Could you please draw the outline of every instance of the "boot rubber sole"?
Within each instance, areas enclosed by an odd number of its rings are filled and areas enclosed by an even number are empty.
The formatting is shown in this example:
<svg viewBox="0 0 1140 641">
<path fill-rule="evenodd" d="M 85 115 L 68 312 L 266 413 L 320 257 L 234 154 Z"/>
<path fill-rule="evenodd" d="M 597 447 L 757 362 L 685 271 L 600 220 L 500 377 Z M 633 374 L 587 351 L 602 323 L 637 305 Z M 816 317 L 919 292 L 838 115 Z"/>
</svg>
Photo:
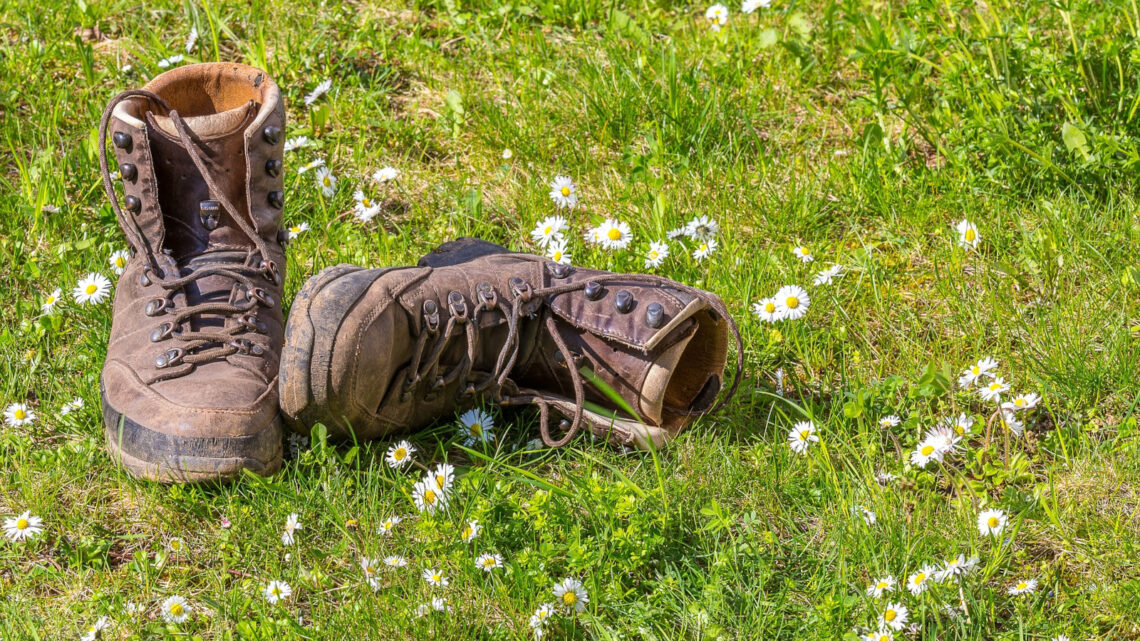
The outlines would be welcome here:
<svg viewBox="0 0 1140 641">
<path fill-rule="evenodd" d="M 325 424 L 335 432 L 341 432 L 340 420 L 334 412 L 330 402 L 330 367 L 337 330 L 342 320 L 360 295 L 370 286 L 374 279 L 363 280 L 358 283 L 345 283 L 344 291 L 319 302 L 315 299 L 321 292 L 344 276 L 364 271 L 364 268 L 348 265 L 339 265 L 326 268 L 308 280 L 296 297 L 290 309 L 282 352 L 279 379 L 279 394 L 282 413 L 289 426 L 299 433 L 308 434 L 311 427 L 319 422 Z"/>
<path fill-rule="evenodd" d="M 282 424 L 279 416 L 258 433 L 239 437 L 184 437 L 155 431 L 122 414 L 111 405 L 101 384 L 102 407 L 108 452 L 113 460 L 124 466 L 131 475 L 137 478 L 165 483 L 222 483 L 233 480 L 247 470 L 263 476 L 269 475 L 279 470 L 282 462 Z"/>
</svg>

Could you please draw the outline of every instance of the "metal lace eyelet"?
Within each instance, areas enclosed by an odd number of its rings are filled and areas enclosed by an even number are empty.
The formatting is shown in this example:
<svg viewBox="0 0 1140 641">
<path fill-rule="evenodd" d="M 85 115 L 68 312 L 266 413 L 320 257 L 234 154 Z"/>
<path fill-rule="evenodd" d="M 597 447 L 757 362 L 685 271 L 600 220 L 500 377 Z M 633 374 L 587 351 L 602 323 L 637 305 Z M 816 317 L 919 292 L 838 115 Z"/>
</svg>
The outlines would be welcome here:
<svg viewBox="0 0 1140 641">
<path fill-rule="evenodd" d="M 468 320 L 468 310 L 466 301 L 462 294 L 456 291 L 453 291 L 448 294 L 448 304 L 451 315 L 455 318 L 458 323 L 463 324 Z"/>
<path fill-rule="evenodd" d="M 155 366 L 159 369 L 172 366 L 181 362 L 185 354 L 185 352 L 180 348 L 172 348 L 157 357 L 155 361 Z"/>
<path fill-rule="evenodd" d="M 651 302 L 646 309 L 646 324 L 650 327 L 656 329 L 661 327 L 664 321 L 664 308 L 662 304 L 658 302 Z"/>
<path fill-rule="evenodd" d="M 267 333 L 267 325 L 254 314 L 245 314 L 238 318 L 239 323 L 251 331 L 259 333 Z"/>
<path fill-rule="evenodd" d="M 163 297 L 156 297 L 147 303 L 144 312 L 147 316 L 154 317 L 163 314 L 170 306 L 170 301 Z"/>
<path fill-rule="evenodd" d="M 164 322 L 150 334 L 150 342 L 159 342 L 172 336 L 174 328 L 174 323 L 170 322 Z"/>
<path fill-rule="evenodd" d="M 429 299 L 424 301 L 422 308 L 425 326 L 429 332 L 434 333 L 438 331 L 440 323 L 439 308 L 438 303 L 433 300 Z"/>
<path fill-rule="evenodd" d="M 571 274 L 573 270 L 572 266 L 559 263 L 550 263 L 549 268 L 551 273 L 554 278 L 561 279 L 567 278 Z"/>
<path fill-rule="evenodd" d="M 149 275 L 151 268 L 149 265 L 144 265 L 138 279 L 139 284 L 144 287 L 148 287 L 153 283 Z"/>
<path fill-rule="evenodd" d="M 229 345 L 233 347 L 239 352 L 243 354 L 251 354 L 255 356 L 258 356 L 264 353 L 264 349 L 261 345 L 252 342 L 246 339 L 239 338 L 231 341 Z"/>
<path fill-rule="evenodd" d="M 280 273 L 277 265 L 275 261 L 267 260 L 263 260 L 259 266 L 260 269 L 265 272 L 271 283 L 275 285 L 280 283 Z"/>
<path fill-rule="evenodd" d="M 516 276 L 509 279 L 508 283 L 511 288 L 512 292 L 517 298 L 521 298 L 524 302 L 529 301 L 532 295 L 532 290 L 530 284 L 525 282 L 522 278 Z"/>
<path fill-rule="evenodd" d="M 618 312 L 624 314 L 630 312 L 633 308 L 635 303 L 635 299 L 633 294 L 627 290 L 620 290 L 615 297 L 615 307 Z"/>
<path fill-rule="evenodd" d="M 253 288 L 249 293 L 251 297 L 266 307 L 271 308 L 274 306 L 275 302 L 272 296 L 262 288 Z"/>
<path fill-rule="evenodd" d="M 602 284 L 595 281 L 590 281 L 585 284 L 584 291 L 584 295 L 588 300 L 595 301 L 601 298 L 604 293 L 604 287 Z"/>
<path fill-rule="evenodd" d="M 477 292 L 485 307 L 492 308 L 497 306 L 497 294 L 491 284 L 487 282 L 480 282 L 477 286 Z"/>
</svg>

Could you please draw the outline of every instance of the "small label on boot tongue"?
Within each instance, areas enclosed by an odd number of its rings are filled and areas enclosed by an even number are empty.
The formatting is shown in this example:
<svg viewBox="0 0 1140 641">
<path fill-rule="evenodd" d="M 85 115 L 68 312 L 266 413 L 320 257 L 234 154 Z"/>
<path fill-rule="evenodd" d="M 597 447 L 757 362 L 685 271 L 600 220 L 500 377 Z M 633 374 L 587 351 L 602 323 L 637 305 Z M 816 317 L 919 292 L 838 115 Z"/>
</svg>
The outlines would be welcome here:
<svg viewBox="0 0 1140 641">
<path fill-rule="evenodd" d="M 218 227 L 220 220 L 220 202 L 213 200 L 200 201 L 200 220 L 203 226 L 208 230 L 212 231 Z"/>
</svg>

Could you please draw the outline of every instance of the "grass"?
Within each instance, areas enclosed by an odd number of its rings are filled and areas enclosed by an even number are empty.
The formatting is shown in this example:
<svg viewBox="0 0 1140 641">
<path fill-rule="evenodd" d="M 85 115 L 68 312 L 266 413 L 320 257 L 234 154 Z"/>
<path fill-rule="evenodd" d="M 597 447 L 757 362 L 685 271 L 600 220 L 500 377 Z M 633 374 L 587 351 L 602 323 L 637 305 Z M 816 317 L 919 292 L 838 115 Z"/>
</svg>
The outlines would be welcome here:
<svg viewBox="0 0 1140 641">
<path fill-rule="evenodd" d="M 979 567 L 958 585 L 944 582 L 917 596 L 896 589 L 922 639 L 1127 639 L 1140 638 L 1137 395 L 1140 360 L 1140 231 L 1134 180 L 1140 145 L 1140 15 L 1134 2 L 783 2 L 744 16 L 735 5 L 721 31 L 710 30 L 702 7 L 663 3 L 446 1 L 412 3 L 97 3 L 17 0 L 1 6 L 0 173 L 0 402 L 25 402 L 39 414 L 32 426 L 0 428 L 0 517 L 29 510 L 45 519 L 45 533 L 29 543 L 0 542 L 0 634 L 6 639 L 74 638 L 102 615 L 114 620 L 102 638 L 300 639 L 305 638 L 530 638 L 529 617 L 564 576 L 582 580 L 591 600 L 582 615 L 557 615 L 546 629 L 551 638 L 647 639 L 856 638 L 887 604 L 863 591 L 885 573 L 903 581 L 923 564 L 977 554 Z M 315 272 L 331 263 L 407 264 L 454 235 L 478 235 L 529 252 L 531 226 L 554 211 L 546 185 L 559 173 L 575 178 L 583 204 L 570 213 L 574 263 L 640 272 L 646 246 L 698 214 L 721 223 L 720 249 L 699 263 L 679 243 L 658 273 L 717 292 L 736 315 L 745 337 L 747 367 L 741 391 L 724 412 L 702 420 L 657 457 L 619 452 L 582 438 L 560 451 L 519 452 L 537 431 L 532 413 L 496 414 L 500 439 L 487 450 L 462 448 L 451 420 L 411 437 L 424 464 L 447 460 L 459 468 L 458 494 L 444 517 L 413 517 L 409 474 L 394 473 L 381 461 L 389 442 L 332 448 L 318 439 L 275 476 L 213 490 L 135 482 L 113 466 L 103 449 L 97 384 L 110 324 L 110 304 L 39 313 L 45 294 L 107 267 L 107 256 L 126 245 L 99 185 L 95 129 L 105 101 L 159 73 L 158 61 L 180 52 L 190 61 L 235 60 L 267 68 L 288 97 L 289 135 L 308 135 L 314 144 L 288 154 L 286 222 L 312 225 L 289 249 L 287 299 Z M 1021 438 L 969 439 L 966 451 L 922 470 L 907 459 L 927 427 L 964 412 L 984 421 L 994 406 L 954 386 L 959 370 L 988 355 L 1016 390 L 1044 396 Z M 810 312 L 798 322 L 761 324 L 748 306 L 786 283 L 808 287 Z M 632 224 L 634 249 L 612 254 L 585 246 L 579 233 L 607 215 Z M 392 554 L 409 556 L 409 568 L 381 572 L 381 590 L 370 590 L 357 561 Z M 341 179 L 335 196 L 325 199 L 299 167 L 319 156 Z M 818 424 L 820 441 L 800 457 L 785 442 L 791 423 L 807 418 Z M 383 212 L 366 226 L 347 216 L 357 186 L 383 201 Z M 980 537 L 974 519 L 990 506 L 1011 517 L 1000 538 Z M 177 626 L 156 616 L 160 601 L 181 594 L 196 611 Z M 977 224 L 982 240 L 975 252 L 958 247 L 952 226 L 963 217 Z M 293 586 L 291 599 L 271 606 L 260 593 L 275 578 Z M 833 286 L 811 286 L 812 274 L 833 262 L 848 270 Z M 506 567 L 488 576 L 472 565 L 484 550 L 503 554 Z M 442 594 L 452 611 L 415 618 L 415 606 Z M 294 511 L 304 524 L 291 548 L 280 544 L 282 526 Z M 397 181 L 381 188 L 366 177 L 385 164 L 401 170 Z M 424 567 L 443 568 L 452 583 L 432 589 L 418 575 Z M 324 78 L 333 88 L 308 109 L 301 98 Z M 1006 589 L 1027 577 L 1041 582 L 1032 594 L 1011 597 Z M 390 515 L 408 516 L 390 539 L 375 530 Z M 470 545 L 459 534 L 472 517 L 485 527 Z M 64 417 L 58 409 L 78 394 L 87 407 Z M 817 261 L 801 264 L 790 251 L 802 242 Z M 202 35 L 189 55 L 182 48 L 192 26 Z M 903 419 L 885 431 L 877 421 L 889 413 Z M 869 527 L 858 507 L 878 516 Z"/>
</svg>

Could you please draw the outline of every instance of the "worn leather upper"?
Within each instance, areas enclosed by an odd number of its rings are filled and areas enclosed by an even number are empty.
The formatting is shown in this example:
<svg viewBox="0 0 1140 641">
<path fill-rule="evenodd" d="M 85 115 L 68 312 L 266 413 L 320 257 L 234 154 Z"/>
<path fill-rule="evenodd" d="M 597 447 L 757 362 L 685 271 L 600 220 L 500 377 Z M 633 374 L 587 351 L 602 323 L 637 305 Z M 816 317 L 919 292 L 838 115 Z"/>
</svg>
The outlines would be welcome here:
<svg viewBox="0 0 1140 641">
<path fill-rule="evenodd" d="M 284 110 L 276 84 L 262 71 L 242 64 L 214 63 L 181 67 L 156 77 L 144 89 L 158 96 L 166 106 L 141 96 L 121 101 L 112 111 L 110 130 L 122 180 L 123 226 L 133 253 L 116 287 L 113 324 L 102 378 L 108 402 L 119 412 L 155 431 L 190 437 L 241 436 L 265 428 L 278 415 L 276 378 L 283 331 L 281 304 L 285 258 L 280 242 Z M 190 132 L 193 149 L 218 189 L 257 234 L 253 240 L 224 208 L 209 204 L 216 199 L 173 125 L 170 111 L 177 112 Z M 180 332 L 227 333 L 225 341 L 189 344 L 179 339 Z M 160 283 L 187 278 L 186 286 L 169 290 Z M 193 305 L 203 311 L 181 320 L 177 315 Z M 271 262 L 276 276 L 265 271 Z"/>
</svg>

